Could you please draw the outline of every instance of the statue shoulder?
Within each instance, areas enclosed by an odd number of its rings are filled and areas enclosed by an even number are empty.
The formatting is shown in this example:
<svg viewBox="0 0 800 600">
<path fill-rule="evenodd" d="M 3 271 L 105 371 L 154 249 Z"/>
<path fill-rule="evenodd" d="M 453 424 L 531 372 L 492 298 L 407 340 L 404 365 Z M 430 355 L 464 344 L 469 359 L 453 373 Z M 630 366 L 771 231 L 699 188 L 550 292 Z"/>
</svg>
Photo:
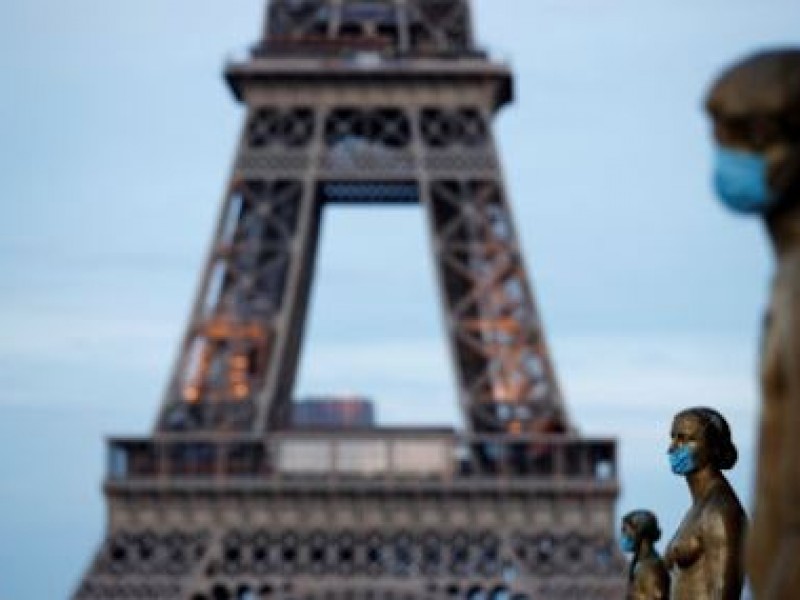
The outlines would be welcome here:
<svg viewBox="0 0 800 600">
<path fill-rule="evenodd" d="M 662 574 L 667 575 L 667 570 L 664 561 L 659 555 L 655 554 L 640 561 L 637 567 L 636 573 L 641 575 L 643 577 L 656 577 Z"/>
<path fill-rule="evenodd" d="M 737 496 L 731 487 L 726 482 L 724 486 L 720 486 L 708 501 L 705 507 L 701 518 L 706 534 L 716 538 L 727 538 L 743 536 L 747 521 L 746 514 Z"/>
</svg>

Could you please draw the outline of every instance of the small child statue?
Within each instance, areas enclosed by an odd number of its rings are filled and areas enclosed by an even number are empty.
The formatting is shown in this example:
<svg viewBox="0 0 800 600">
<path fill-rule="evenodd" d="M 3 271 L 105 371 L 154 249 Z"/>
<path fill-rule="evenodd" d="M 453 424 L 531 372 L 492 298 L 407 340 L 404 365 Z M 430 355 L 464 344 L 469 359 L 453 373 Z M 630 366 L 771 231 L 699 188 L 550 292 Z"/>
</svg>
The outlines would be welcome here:
<svg viewBox="0 0 800 600">
<path fill-rule="evenodd" d="M 661 533 L 656 517 L 652 512 L 645 510 L 635 510 L 625 515 L 622 520 L 621 536 L 621 547 L 624 552 L 633 554 L 630 565 L 626 600 L 667 600 L 669 596 L 669 576 L 663 561 L 655 548 L 655 543 L 660 539 Z"/>
</svg>

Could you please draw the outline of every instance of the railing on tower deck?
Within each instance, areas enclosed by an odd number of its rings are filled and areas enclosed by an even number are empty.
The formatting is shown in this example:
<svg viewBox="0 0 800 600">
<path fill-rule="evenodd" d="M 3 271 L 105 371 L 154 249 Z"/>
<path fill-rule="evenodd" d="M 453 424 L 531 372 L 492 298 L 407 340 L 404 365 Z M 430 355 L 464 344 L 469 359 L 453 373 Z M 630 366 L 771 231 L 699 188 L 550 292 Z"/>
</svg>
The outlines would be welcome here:
<svg viewBox="0 0 800 600">
<path fill-rule="evenodd" d="M 326 35 L 305 35 L 301 37 L 281 36 L 276 35 L 264 41 L 253 49 L 254 56 L 260 57 L 317 55 L 332 56 L 351 54 L 359 52 L 387 52 L 393 49 L 393 41 L 385 37 L 351 38 L 332 38 Z"/>
<path fill-rule="evenodd" d="M 397 47 L 396 40 L 385 36 L 380 36 L 357 38 L 332 38 L 322 35 L 305 35 L 300 37 L 274 36 L 252 48 L 252 56 L 257 59 L 270 58 L 312 57 L 329 58 L 356 58 L 361 54 L 375 54 L 384 59 L 423 59 L 427 58 L 450 59 L 473 58 L 483 59 L 488 58 L 487 51 L 476 48 L 441 49 L 434 47 L 416 47 L 412 49 L 402 49 Z"/>
<path fill-rule="evenodd" d="M 108 483 L 118 483 L 168 479 L 291 481 L 316 480 L 422 480 L 456 482 L 480 479 L 518 481 L 569 481 L 615 485 L 616 480 L 616 442 L 612 439 L 588 439 L 565 435 L 550 435 L 531 437 L 500 435 L 467 435 L 444 429 L 375 429 L 341 431 L 274 431 L 267 436 L 165 434 L 150 438 L 122 438 L 109 440 Z"/>
</svg>

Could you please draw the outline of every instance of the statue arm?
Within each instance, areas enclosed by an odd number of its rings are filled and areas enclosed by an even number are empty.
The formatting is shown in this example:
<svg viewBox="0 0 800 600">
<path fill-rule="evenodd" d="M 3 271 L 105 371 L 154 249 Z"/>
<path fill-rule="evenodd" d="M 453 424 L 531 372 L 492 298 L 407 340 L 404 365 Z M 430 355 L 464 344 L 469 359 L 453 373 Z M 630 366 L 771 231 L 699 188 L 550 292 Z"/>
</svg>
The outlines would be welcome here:
<svg viewBox="0 0 800 600">
<path fill-rule="evenodd" d="M 776 559 L 768 580 L 766 599 L 793 597 L 800 588 L 800 257 L 793 258 L 788 275 L 788 294 L 786 305 L 782 307 L 779 324 L 781 340 L 780 349 L 782 378 L 785 384 L 785 404 L 782 436 L 783 448 L 779 463 L 773 466 L 780 472 L 782 519 L 780 524 L 781 538 Z"/>
<path fill-rule="evenodd" d="M 785 492 L 782 499 L 784 514 L 788 522 L 784 523 L 784 527 L 792 530 L 796 534 L 800 526 L 800 317 L 800 256 L 793 261 L 790 277 L 790 296 L 787 308 L 784 312 L 786 317 L 786 337 L 783 341 L 782 363 L 787 389 L 787 412 L 784 427 L 783 436 L 785 443 L 782 459 L 782 475 Z"/>
<path fill-rule="evenodd" d="M 711 586 L 711 597 L 715 600 L 736 600 L 740 598 L 743 582 L 741 544 L 743 537 L 743 526 L 742 517 L 738 512 L 738 507 L 728 505 L 708 516 L 706 531 L 707 543 L 703 545 L 708 549 L 706 557 Z"/>
</svg>

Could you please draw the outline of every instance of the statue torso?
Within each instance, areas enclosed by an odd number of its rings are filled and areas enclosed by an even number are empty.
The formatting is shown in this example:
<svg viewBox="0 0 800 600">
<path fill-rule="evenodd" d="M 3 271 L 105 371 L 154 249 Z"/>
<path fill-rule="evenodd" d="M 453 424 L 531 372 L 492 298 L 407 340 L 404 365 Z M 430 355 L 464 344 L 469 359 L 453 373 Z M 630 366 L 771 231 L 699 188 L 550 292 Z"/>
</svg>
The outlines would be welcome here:
<svg viewBox="0 0 800 600">
<path fill-rule="evenodd" d="M 791 400 L 790 372 L 791 364 L 787 363 L 793 348 L 797 348 L 800 343 L 795 321 L 800 308 L 800 252 L 794 252 L 780 261 L 764 323 L 760 362 L 761 387 L 763 400 L 758 452 L 758 477 L 752 533 L 747 545 L 749 572 L 756 590 L 762 589 L 766 575 L 771 567 L 771 558 L 776 556 L 781 535 L 782 512 L 781 508 L 785 475 L 780 467 L 787 440 L 785 428 L 790 416 L 787 404 L 798 399 Z"/>
<path fill-rule="evenodd" d="M 654 552 L 648 556 L 640 559 L 633 572 L 628 591 L 627 600 L 667 600 L 669 596 L 669 575 L 663 561 L 660 556 Z"/>
<path fill-rule="evenodd" d="M 733 550 L 738 556 L 744 532 L 745 516 L 742 507 L 728 484 L 723 478 L 705 497 L 694 503 L 685 516 L 666 551 L 675 558 L 672 570 L 671 599 L 676 600 L 731 600 L 740 598 L 742 582 L 741 570 L 737 568 L 732 577 L 726 576 L 720 567 L 719 553 Z M 732 527 L 722 527 L 723 523 Z"/>
</svg>

